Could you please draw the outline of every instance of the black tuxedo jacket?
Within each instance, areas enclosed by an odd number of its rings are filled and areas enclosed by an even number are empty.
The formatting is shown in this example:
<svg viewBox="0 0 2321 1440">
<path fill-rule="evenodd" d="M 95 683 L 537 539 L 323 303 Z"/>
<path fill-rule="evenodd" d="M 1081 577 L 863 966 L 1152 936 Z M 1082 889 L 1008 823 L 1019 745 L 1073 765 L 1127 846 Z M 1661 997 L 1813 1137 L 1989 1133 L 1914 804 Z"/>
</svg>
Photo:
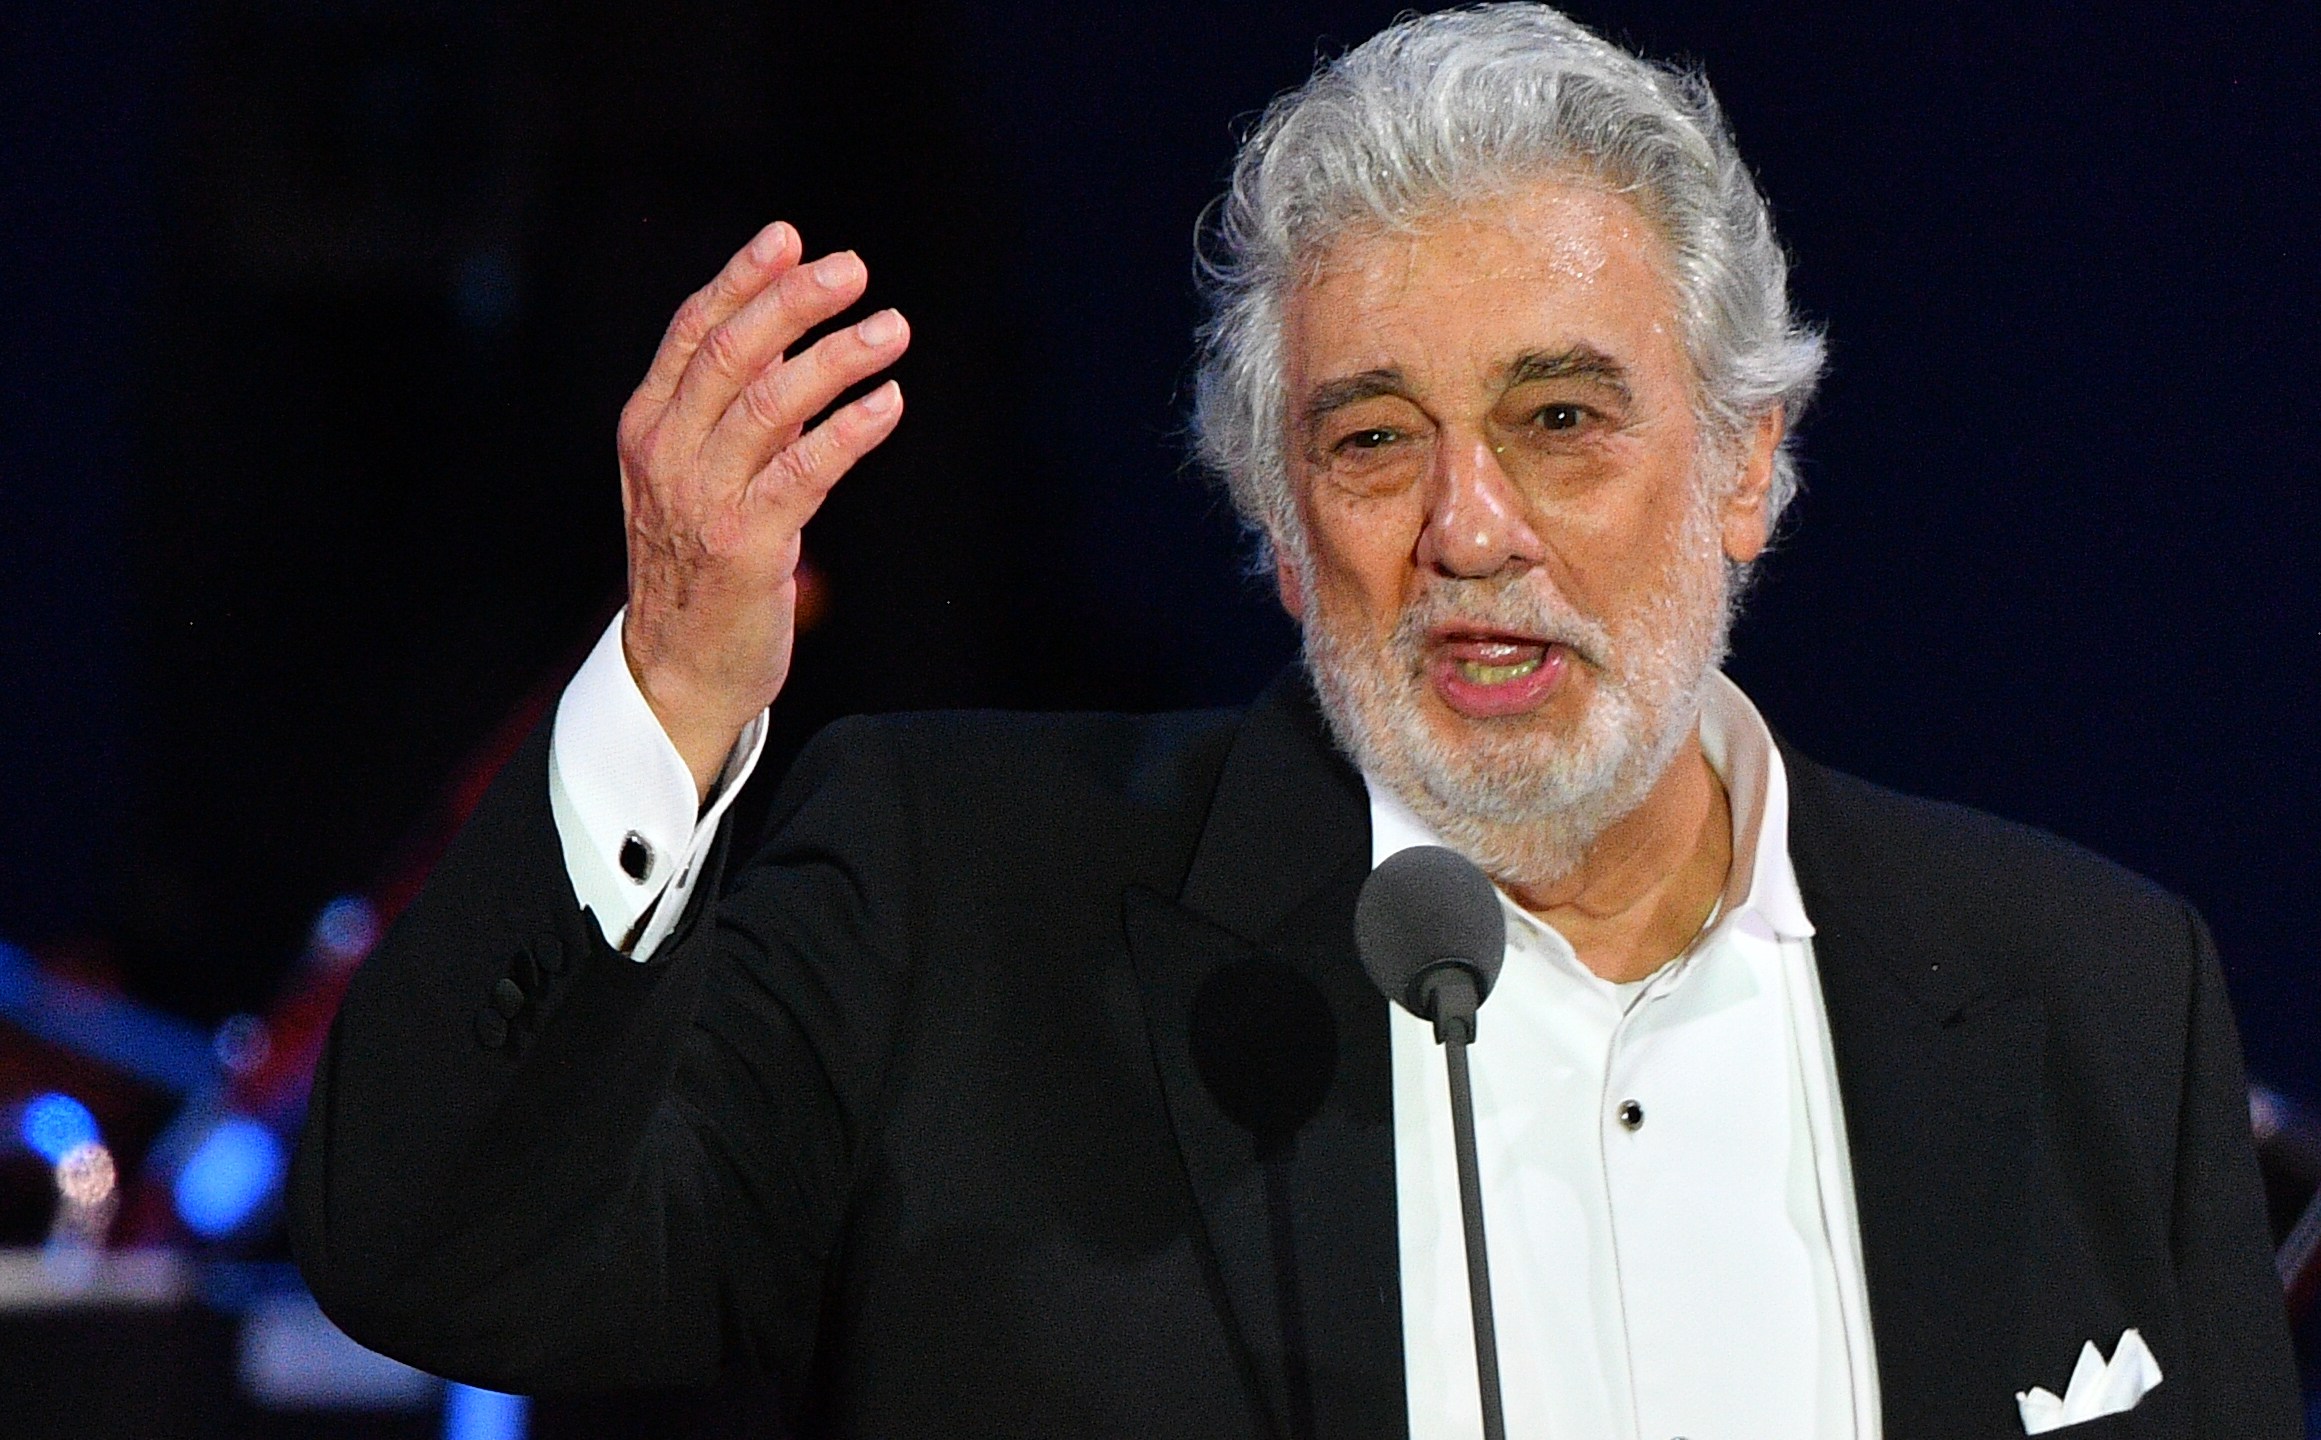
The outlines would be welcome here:
<svg viewBox="0 0 2321 1440">
<path fill-rule="evenodd" d="M 431 881 L 353 981 L 319 1072 L 291 1190 L 293 1241 L 322 1307 L 359 1340 L 433 1371 L 507 1390 L 694 1383 L 735 1367 L 772 1375 L 800 1433 L 851 1436 L 1401 1437 L 1405 1432 L 1387 1010 L 1355 960 L 1350 914 L 1369 861 L 1366 799 L 1293 674 L 1246 712 L 1119 716 L 922 715 L 842 722 L 817 739 L 778 790 L 738 801 L 693 914 L 648 964 L 613 953 L 572 897 L 547 801 L 545 728 L 503 774 Z M 1960 809 L 1902 798 L 1789 755 L 1793 856 L 1811 918 L 1842 1090 L 1889 1440 L 2021 1436 L 2015 1391 L 2065 1387 L 2081 1345 L 2140 1327 L 2166 1376 L 2136 1409 L 2063 1435 L 2289 1440 L 2300 1430 L 2283 1309 L 2269 1261 L 2236 1039 L 2211 944 L 2186 905 L 2071 845 Z"/>
</svg>

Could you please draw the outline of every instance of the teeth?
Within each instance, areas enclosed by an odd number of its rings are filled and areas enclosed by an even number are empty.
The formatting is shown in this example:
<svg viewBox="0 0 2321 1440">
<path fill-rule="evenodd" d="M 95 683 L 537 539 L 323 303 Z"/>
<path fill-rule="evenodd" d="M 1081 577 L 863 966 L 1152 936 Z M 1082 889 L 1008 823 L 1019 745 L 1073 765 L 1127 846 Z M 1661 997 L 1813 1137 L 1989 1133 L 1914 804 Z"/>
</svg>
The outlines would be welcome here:
<svg viewBox="0 0 2321 1440">
<path fill-rule="evenodd" d="M 1470 660 L 1458 661 L 1458 669 L 1462 676 L 1472 683 L 1489 686 L 1503 684 L 1531 673 L 1541 666 L 1544 656 L 1535 654 L 1511 664 L 1488 664 Z"/>
</svg>

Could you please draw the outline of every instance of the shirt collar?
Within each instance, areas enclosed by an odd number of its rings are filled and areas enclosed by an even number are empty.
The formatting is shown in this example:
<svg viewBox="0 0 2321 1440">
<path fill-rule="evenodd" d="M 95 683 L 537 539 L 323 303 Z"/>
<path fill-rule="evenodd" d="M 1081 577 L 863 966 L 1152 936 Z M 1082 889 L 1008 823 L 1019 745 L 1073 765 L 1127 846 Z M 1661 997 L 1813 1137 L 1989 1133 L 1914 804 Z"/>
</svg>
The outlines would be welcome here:
<svg viewBox="0 0 2321 1440">
<path fill-rule="evenodd" d="M 1721 672 L 1712 673 L 1703 692 L 1699 733 L 1707 762 L 1726 787 L 1733 828 L 1731 865 L 1716 928 L 1739 927 L 1769 938 L 1792 940 L 1810 937 L 1815 930 L 1806 915 L 1788 847 L 1788 790 L 1785 768 L 1765 720 L 1739 687 Z M 1369 799 L 1373 867 L 1403 849 L 1443 843 L 1398 795 L 1365 770 L 1362 776 Z"/>
</svg>

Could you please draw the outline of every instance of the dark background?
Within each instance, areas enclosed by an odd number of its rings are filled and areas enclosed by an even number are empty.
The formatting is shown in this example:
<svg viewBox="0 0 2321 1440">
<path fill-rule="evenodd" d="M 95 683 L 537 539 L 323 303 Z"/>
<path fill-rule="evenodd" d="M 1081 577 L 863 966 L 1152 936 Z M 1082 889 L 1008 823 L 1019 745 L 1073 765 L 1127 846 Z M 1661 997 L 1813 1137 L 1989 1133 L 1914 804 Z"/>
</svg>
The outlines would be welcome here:
<svg viewBox="0 0 2321 1440">
<path fill-rule="evenodd" d="M 264 1006 L 319 904 L 373 881 L 460 763 L 516 705 L 559 682 L 609 614 L 621 581 L 612 424 L 672 308 L 766 219 L 791 218 L 813 249 L 856 247 L 915 329 L 903 431 L 842 487 L 808 537 L 832 599 L 777 713 L 783 745 L 845 710 L 960 704 L 1154 707 L 1244 699 L 1291 651 L 1269 595 L 1241 580 L 1227 512 L 1182 460 L 1193 228 L 1244 120 L 1325 50 L 1373 31 L 1399 7 L 1388 3 L 789 6 L 710 0 L 576 6 L 412 0 L 125 0 L 0 19 L 0 934 L 201 1021 Z M 2321 1097 L 2321 968 L 2315 965 L 2321 561 L 2315 474 L 2318 15 L 2314 5 L 1603 4 L 1575 13 L 1648 53 L 1707 65 L 1797 257 L 1796 293 L 1833 337 L 1830 380 L 1803 433 L 1808 491 L 1738 637 L 1735 675 L 1802 748 L 1875 779 L 2052 827 L 2193 898 L 2216 926 L 2259 1076 Z"/>
</svg>

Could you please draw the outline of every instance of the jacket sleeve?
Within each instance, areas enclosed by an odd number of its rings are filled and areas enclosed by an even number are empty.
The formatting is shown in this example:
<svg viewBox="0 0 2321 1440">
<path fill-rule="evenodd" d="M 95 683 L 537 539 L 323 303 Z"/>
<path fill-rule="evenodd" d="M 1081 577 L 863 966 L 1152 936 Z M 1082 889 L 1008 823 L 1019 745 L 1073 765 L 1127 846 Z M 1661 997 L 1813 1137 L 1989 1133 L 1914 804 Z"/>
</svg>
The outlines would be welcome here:
<svg viewBox="0 0 2321 1440">
<path fill-rule="evenodd" d="M 2249 1116 L 2244 1064 L 2216 950 L 2204 922 L 2187 908 L 2194 958 L 2183 1099 L 2177 1141 L 2172 1246 L 2189 1347 L 2184 1372 L 2202 1436 L 2218 1440 L 2300 1440 L 2304 1427 L 2284 1300 L 2273 1263 Z"/>
<path fill-rule="evenodd" d="M 795 1381 L 810 1360 L 820 1293 L 884 1073 L 903 992 L 912 832 L 898 766 L 874 722 L 845 722 L 824 732 L 795 764 L 758 835 L 721 834 L 685 920 L 646 964 L 614 952 L 572 895 L 547 797 L 548 730 L 543 725 L 496 781 L 423 890 L 353 979 L 318 1068 L 289 1194 L 292 1245 L 322 1308 L 355 1339 L 421 1368 L 468 1382 L 514 1391 L 699 1383 L 737 1364 Z"/>
</svg>

